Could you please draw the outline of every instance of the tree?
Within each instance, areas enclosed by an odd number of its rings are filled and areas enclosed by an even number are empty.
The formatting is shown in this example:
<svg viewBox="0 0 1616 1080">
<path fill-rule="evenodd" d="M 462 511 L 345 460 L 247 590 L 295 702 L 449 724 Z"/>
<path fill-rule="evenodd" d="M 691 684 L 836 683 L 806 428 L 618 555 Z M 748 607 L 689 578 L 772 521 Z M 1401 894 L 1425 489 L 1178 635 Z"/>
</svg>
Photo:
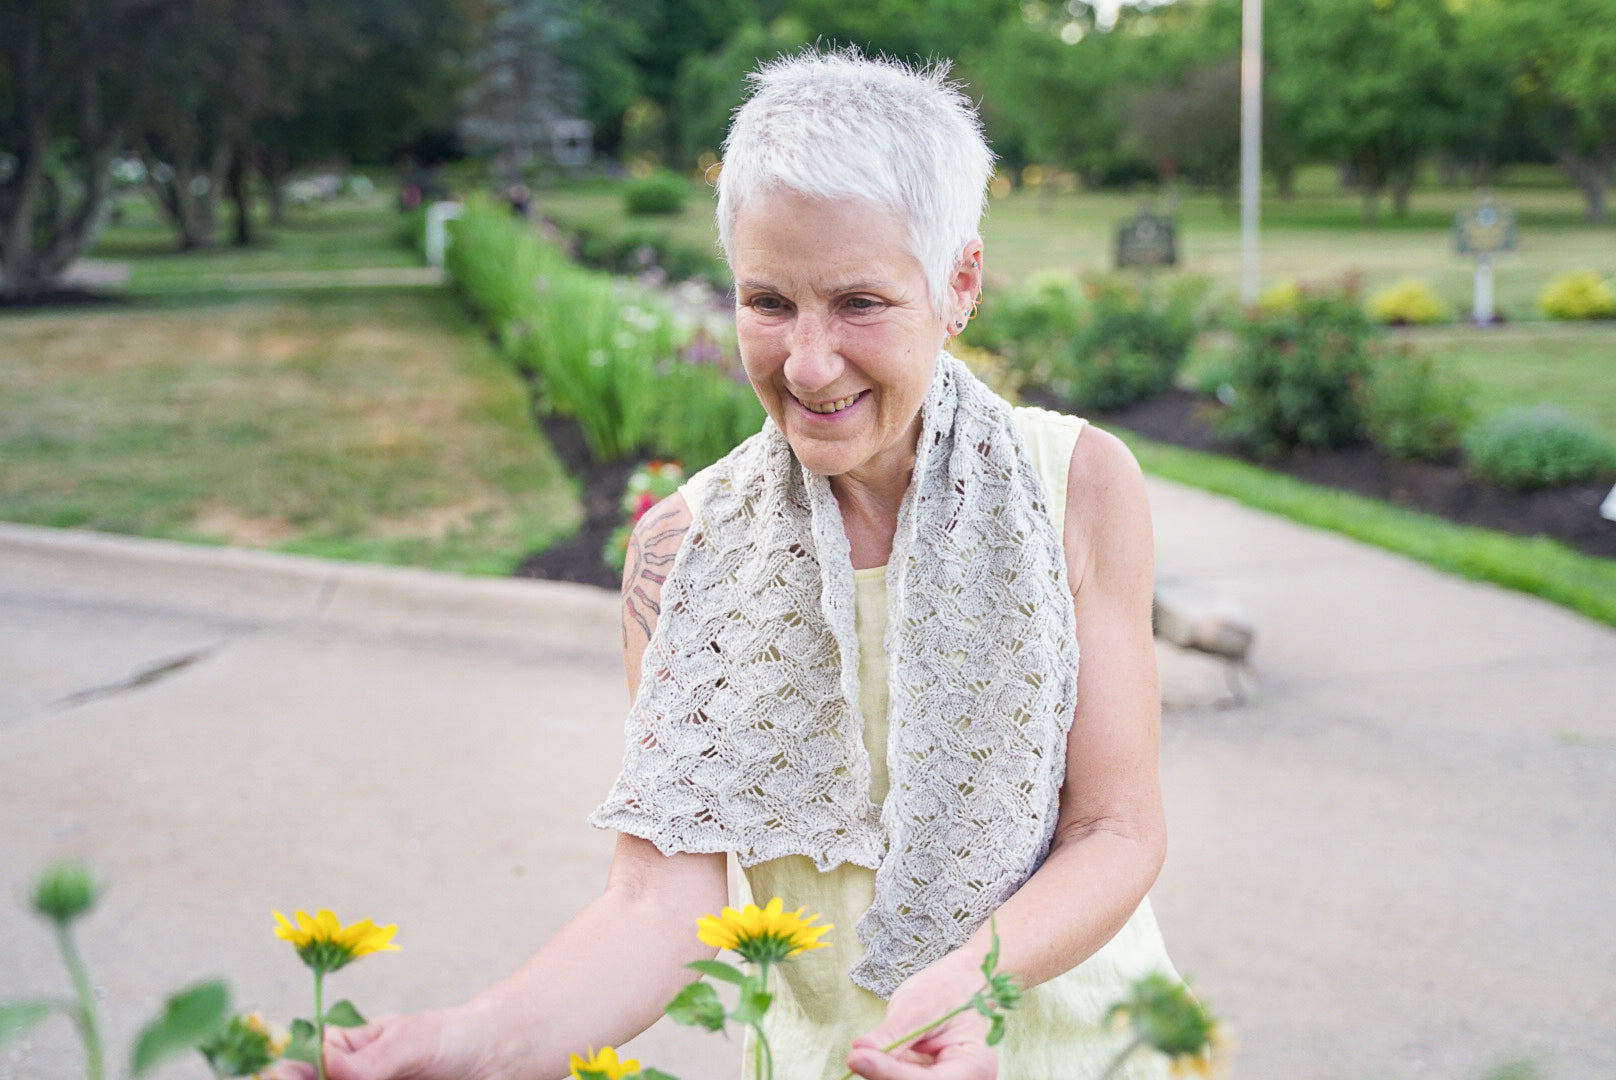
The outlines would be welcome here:
<svg viewBox="0 0 1616 1080">
<path fill-rule="evenodd" d="M 675 108 L 680 117 L 678 157 L 685 162 L 699 161 L 702 154 L 718 154 L 734 109 L 741 104 L 747 90 L 746 77 L 759 63 L 793 51 L 808 43 L 810 38 L 801 21 L 789 16 L 781 16 L 767 27 L 754 23 L 741 26 L 717 52 L 688 57 L 682 67 L 675 95 Z"/>
<path fill-rule="evenodd" d="M 285 180 L 294 169 L 329 160 L 388 165 L 423 141 L 453 147 L 457 105 L 467 79 L 474 24 L 473 5 L 456 0 L 272 0 L 282 5 L 314 5 L 296 24 L 300 32 L 284 39 L 289 46 L 276 52 L 278 94 L 253 117 L 251 156 L 268 189 L 273 220 L 281 220 Z"/>
<path fill-rule="evenodd" d="M 1510 87 L 1529 124 L 1553 153 L 1566 175 L 1583 195 L 1588 221 L 1600 222 L 1608 216 L 1607 196 L 1616 173 L 1616 23 L 1609 0 L 1473 0 L 1465 13 L 1466 40 L 1472 51 L 1489 58 L 1498 85 Z"/>
<path fill-rule="evenodd" d="M 28 297 L 49 289 L 73 261 L 91 245 L 104 217 L 111 193 L 110 163 L 127 138 L 136 102 L 155 44 L 150 6 L 134 0 L 9 0 L 0 7 L 0 295 Z"/>
<path fill-rule="evenodd" d="M 1333 155 L 1347 166 L 1364 195 L 1365 217 L 1375 217 L 1382 195 L 1390 189 L 1396 213 L 1404 215 L 1421 160 L 1435 149 L 1448 143 L 1463 120 L 1462 103 L 1450 78 L 1450 61 L 1457 48 L 1457 22 L 1449 0 L 1291 0 L 1268 6 L 1269 82 L 1273 99 L 1298 118 L 1307 144 L 1316 153 Z"/>
<path fill-rule="evenodd" d="M 1197 65 L 1178 78 L 1158 81 L 1123 96 L 1124 146 L 1135 155 L 1155 162 L 1163 179 L 1171 179 L 1180 174 L 1192 182 L 1210 186 L 1219 193 L 1227 206 L 1232 206 L 1240 170 L 1240 68 L 1238 56 Z"/>
<path fill-rule="evenodd" d="M 583 90 L 578 74 L 565 60 L 571 44 L 577 39 L 579 24 L 566 0 L 504 0 L 495 4 L 482 30 L 482 39 L 469 64 L 469 83 L 462 101 L 461 133 L 469 144 L 496 150 L 502 169 L 510 178 L 518 175 L 548 144 L 554 122 L 577 115 L 583 103 Z"/>
</svg>

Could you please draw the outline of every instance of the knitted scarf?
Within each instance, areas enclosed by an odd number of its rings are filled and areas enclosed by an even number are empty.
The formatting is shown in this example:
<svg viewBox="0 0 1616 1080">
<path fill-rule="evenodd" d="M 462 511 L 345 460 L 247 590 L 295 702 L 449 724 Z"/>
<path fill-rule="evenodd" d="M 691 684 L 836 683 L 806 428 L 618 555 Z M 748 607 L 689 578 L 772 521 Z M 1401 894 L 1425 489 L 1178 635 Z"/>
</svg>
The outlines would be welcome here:
<svg viewBox="0 0 1616 1080">
<path fill-rule="evenodd" d="M 713 468 L 662 593 L 659 619 L 644 656 L 639 694 L 628 713 L 623 771 L 590 822 L 650 839 L 663 852 L 734 852 L 744 866 L 788 855 L 809 856 L 823 872 L 844 861 L 876 870 L 875 901 L 857 924 L 866 955 L 850 974 L 855 983 L 886 997 L 907 977 L 959 946 L 1038 868 L 1052 840 L 1076 695 L 1077 642 L 1062 545 L 1010 408 L 960 362 L 944 352 L 926 396 L 913 479 L 902 504 L 888 568 L 889 792 L 881 806 L 869 800 L 870 764 L 862 739 L 854 575 L 840 511 L 827 479 L 804 470 L 772 421 Z"/>
</svg>

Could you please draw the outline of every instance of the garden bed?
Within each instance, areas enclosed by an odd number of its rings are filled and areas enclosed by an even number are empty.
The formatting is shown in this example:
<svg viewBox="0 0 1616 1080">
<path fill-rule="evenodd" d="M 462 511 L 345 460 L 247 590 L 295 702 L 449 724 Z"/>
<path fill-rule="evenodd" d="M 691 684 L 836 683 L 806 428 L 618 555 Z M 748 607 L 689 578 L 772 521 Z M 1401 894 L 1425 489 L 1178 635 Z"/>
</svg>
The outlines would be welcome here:
<svg viewBox="0 0 1616 1080">
<path fill-rule="evenodd" d="M 1462 524 L 1523 536 L 1544 536 L 1589 555 L 1616 560 L 1616 523 L 1601 518 L 1597 510 L 1610 488 L 1606 483 L 1584 484 L 1522 492 L 1494 485 L 1469 474 L 1457 459 L 1440 463 L 1401 461 L 1367 444 L 1338 450 L 1310 450 L 1271 460 L 1254 459 L 1217 434 L 1212 419 L 1218 407 L 1213 400 L 1186 390 L 1176 389 L 1095 419 L 1103 426 L 1124 429 L 1158 442 L 1245 460 L 1319 486 L 1348 491 Z"/>
</svg>

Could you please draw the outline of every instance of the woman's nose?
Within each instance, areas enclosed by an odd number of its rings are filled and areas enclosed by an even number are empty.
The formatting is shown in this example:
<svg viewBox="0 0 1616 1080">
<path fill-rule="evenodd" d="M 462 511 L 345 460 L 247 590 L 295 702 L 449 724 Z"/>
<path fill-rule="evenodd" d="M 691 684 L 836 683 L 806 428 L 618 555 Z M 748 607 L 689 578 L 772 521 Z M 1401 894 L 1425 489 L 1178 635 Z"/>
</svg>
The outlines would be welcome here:
<svg viewBox="0 0 1616 1080">
<path fill-rule="evenodd" d="M 828 387 L 840 376 L 842 365 L 830 320 L 822 316 L 809 313 L 799 313 L 794 321 L 790 341 L 790 352 L 786 360 L 784 374 L 791 386 L 801 391 L 812 391 Z"/>
</svg>

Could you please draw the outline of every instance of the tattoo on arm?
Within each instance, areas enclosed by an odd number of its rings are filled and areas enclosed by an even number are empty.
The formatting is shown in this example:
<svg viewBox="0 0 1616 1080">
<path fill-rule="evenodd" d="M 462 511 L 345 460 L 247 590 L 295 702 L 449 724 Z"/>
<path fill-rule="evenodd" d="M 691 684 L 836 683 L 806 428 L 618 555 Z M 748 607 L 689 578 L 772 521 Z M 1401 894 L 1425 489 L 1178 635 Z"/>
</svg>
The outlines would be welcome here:
<svg viewBox="0 0 1616 1080">
<path fill-rule="evenodd" d="M 688 531 L 688 523 L 669 523 L 679 515 L 670 509 L 641 524 L 631 536 L 628 555 L 628 572 L 625 577 L 623 634 L 626 648 L 630 620 L 637 625 L 648 640 L 652 632 L 652 622 L 660 613 L 660 590 L 674 561 L 684 533 Z M 655 585 L 657 598 L 647 592 L 647 585 Z"/>
</svg>

